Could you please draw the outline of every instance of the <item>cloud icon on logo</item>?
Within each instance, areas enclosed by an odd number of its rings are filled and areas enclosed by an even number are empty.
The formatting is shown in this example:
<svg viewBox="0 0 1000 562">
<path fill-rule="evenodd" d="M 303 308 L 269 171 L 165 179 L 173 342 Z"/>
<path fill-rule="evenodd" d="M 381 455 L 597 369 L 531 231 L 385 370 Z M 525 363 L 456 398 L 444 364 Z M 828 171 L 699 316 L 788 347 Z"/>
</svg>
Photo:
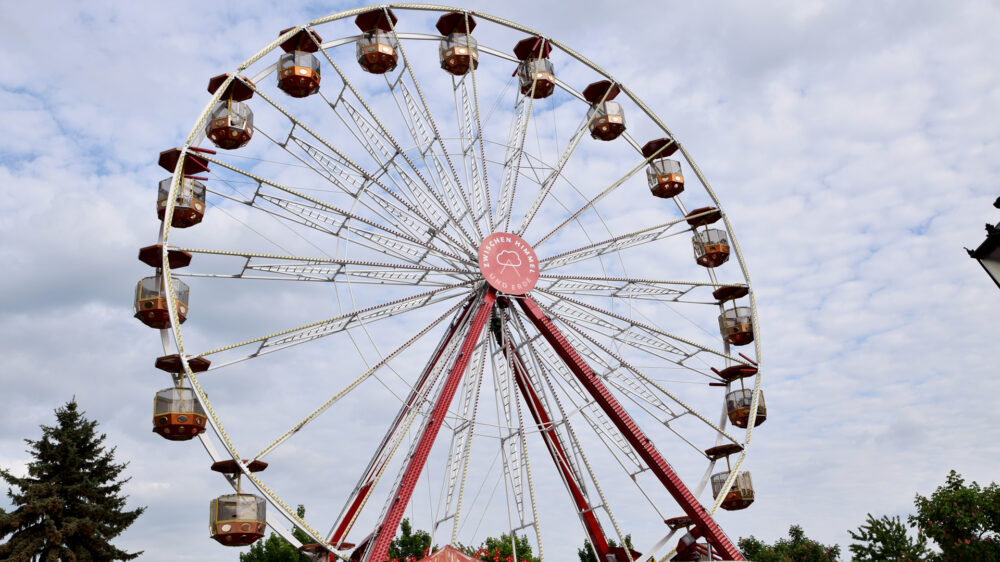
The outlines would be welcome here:
<svg viewBox="0 0 1000 562">
<path fill-rule="evenodd" d="M 497 256 L 496 263 L 505 269 L 508 267 L 520 267 L 522 264 L 520 257 L 516 252 L 509 250 L 503 250 Z"/>
</svg>

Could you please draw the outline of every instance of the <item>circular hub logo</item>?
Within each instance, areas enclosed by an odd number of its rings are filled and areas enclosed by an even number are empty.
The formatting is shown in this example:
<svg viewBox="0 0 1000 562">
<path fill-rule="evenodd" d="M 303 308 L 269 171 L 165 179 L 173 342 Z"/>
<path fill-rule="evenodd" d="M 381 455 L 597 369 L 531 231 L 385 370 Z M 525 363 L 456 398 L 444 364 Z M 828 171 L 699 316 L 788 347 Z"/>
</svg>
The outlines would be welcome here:
<svg viewBox="0 0 1000 562">
<path fill-rule="evenodd" d="M 520 295 L 532 290 L 539 278 L 539 273 L 537 256 L 531 246 L 517 235 L 505 233 L 494 233 L 485 238 L 478 251 L 478 260 L 480 269 L 487 282 L 495 289 L 506 294 Z"/>
</svg>

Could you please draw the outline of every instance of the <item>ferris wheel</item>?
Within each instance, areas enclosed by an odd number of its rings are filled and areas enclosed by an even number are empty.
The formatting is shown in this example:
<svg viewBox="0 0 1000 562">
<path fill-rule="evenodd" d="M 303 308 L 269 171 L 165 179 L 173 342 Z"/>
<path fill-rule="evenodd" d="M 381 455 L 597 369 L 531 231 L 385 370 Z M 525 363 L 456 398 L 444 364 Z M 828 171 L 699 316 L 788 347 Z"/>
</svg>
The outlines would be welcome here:
<svg viewBox="0 0 1000 562">
<path fill-rule="evenodd" d="M 562 559 L 573 514 L 600 560 L 742 559 L 714 517 L 750 506 L 755 496 L 749 472 L 742 469 L 754 427 L 766 419 L 754 294 L 728 216 L 684 146 L 624 84 L 559 41 L 523 26 L 479 12 L 424 5 L 392 4 L 345 11 L 284 30 L 235 70 L 208 80 L 209 101 L 183 145 L 160 153 L 159 164 L 171 174 L 159 183 L 160 240 L 138 256 L 156 272 L 137 284 L 135 317 L 160 332 L 165 351 L 155 366 L 171 374 L 173 384 L 155 394 L 153 431 L 172 441 L 200 440 L 236 492 L 211 501 L 210 536 L 223 545 L 246 546 L 262 537 L 268 525 L 293 542 L 292 526 L 315 541 L 301 548 L 321 559 L 384 561 L 403 518 L 432 533 L 435 544 L 469 545 L 501 533 L 526 535 L 536 556 Z M 649 543 L 622 547 L 632 533 Z M 290 507 L 305 504 L 308 517 Z"/>
</svg>

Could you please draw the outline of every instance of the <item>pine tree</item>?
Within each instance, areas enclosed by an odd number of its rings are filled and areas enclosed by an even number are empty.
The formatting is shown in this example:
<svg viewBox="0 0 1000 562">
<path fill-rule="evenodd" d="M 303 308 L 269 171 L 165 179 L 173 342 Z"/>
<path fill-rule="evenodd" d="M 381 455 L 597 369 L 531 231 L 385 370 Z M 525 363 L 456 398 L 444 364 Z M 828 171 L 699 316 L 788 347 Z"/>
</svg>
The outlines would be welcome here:
<svg viewBox="0 0 1000 562">
<path fill-rule="evenodd" d="M 132 560 L 143 552 L 129 553 L 114 547 L 109 541 L 118 536 L 141 515 L 145 507 L 125 511 L 126 497 L 120 493 L 128 479 L 118 479 L 128 463 L 114 464 L 115 447 L 108 450 L 102 445 L 107 435 L 94 433 L 98 422 L 89 420 L 80 412 L 74 399 L 55 411 L 57 423 L 54 427 L 41 425 L 43 436 L 37 441 L 26 439 L 27 451 L 36 459 L 28 464 L 28 476 L 20 478 L 1 468 L 0 476 L 10 487 L 8 492 L 15 509 L 10 512 L 0 511 L 0 540 L 9 537 L 0 547 L 0 559 L 20 561 L 37 560 L 43 562 L 62 560 L 78 561 L 101 560 Z"/>
</svg>

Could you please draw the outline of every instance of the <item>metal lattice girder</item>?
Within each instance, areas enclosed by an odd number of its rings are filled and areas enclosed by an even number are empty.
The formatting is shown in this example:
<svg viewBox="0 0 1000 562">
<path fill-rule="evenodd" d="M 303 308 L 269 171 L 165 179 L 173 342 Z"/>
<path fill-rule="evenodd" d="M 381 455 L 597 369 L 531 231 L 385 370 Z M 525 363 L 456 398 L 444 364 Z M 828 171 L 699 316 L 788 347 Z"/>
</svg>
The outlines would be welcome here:
<svg viewBox="0 0 1000 562">
<path fill-rule="evenodd" d="M 206 156 L 207 160 L 268 186 L 293 195 L 301 200 L 300 202 L 258 192 L 254 200 L 243 203 L 269 211 L 258 203 L 259 199 L 265 201 L 288 214 L 275 214 L 280 218 L 293 217 L 295 221 L 330 234 L 339 234 L 340 229 L 346 227 L 352 234 L 363 237 L 381 249 L 412 263 L 419 263 L 431 252 L 438 254 L 444 259 L 450 259 L 460 262 L 471 263 L 468 258 L 464 258 L 424 242 L 421 238 L 413 237 L 351 212 L 343 210 L 251 173 L 234 166 Z M 351 220 L 358 225 L 350 225 Z M 362 228 L 361 224 L 371 229 Z"/>
<path fill-rule="evenodd" d="M 258 356 L 345 331 L 357 325 L 369 324 L 376 321 L 391 317 L 438 302 L 454 298 L 464 293 L 450 292 L 469 286 L 471 281 L 451 285 L 409 297 L 399 299 L 354 311 L 325 320 L 228 345 L 198 354 L 204 356 L 253 344 L 260 344 L 250 356 Z"/>
<path fill-rule="evenodd" d="M 670 231 L 679 224 L 684 223 L 684 219 L 682 218 L 630 233 L 617 236 L 567 252 L 539 260 L 540 268 L 543 272 L 591 258 L 623 250 L 632 247 L 649 243 L 672 235 Z"/>
<path fill-rule="evenodd" d="M 346 536 L 392 456 L 401 443 L 418 411 L 418 407 L 425 402 L 436 381 L 458 349 L 460 340 L 454 336 L 467 326 L 473 300 L 469 299 L 448 328 L 421 374 L 411 388 L 410 392 L 387 431 L 333 526 L 330 532 L 329 541 L 333 544 L 338 545 L 346 540 Z"/>
<path fill-rule="evenodd" d="M 542 182 L 536 195 L 514 233 L 521 236 L 529 225 L 559 178 L 565 166 L 575 151 L 587 130 L 590 122 L 590 118 L 585 117 L 572 136 L 566 148 L 560 156 L 554 168 Z"/>
<path fill-rule="evenodd" d="M 517 300 L 528 319 L 543 336 L 613 422 L 618 429 L 629 441 L 660 481 L 698 528 L 703 530 L 714 547 L 734 560 L 744 560 L 741 554 L 677 475 L 648 438 L 575 350 L 538 305 L 529 296 Z"/>
<path fill-rule="evenodd" d="M 305 257 L 235 251 L 186 248 L 180 250 L 190 253 L 238 257 L 245 258 L 237 273 L 179 273 L 175 276 L 272 280 L 288 280 L 333 282 L 348 278 L 355 282 L 410 286 L 418 284 L 445 286 L 460 281 L 469 281 L 471 276 L 468 270 L 329 258 Z"/>
<path fill-rule="evenodd" d="M 556 297 L 554 303 L 548 307 L 556 314 L 568 321 L 576 322 L 587 325 L 592 331 L 613 339 L 620 343 L 631 346 L 646 353 L 653 353 L 654 350 L 674 355 L 670 360 L 676 362 L 690 357 L 693 353 L 680 348 L 668 341 L 659 334 L 642 326 L 629 322 L 623 326 L 621 322 L 613 322 L 606 317 L 595 313 L 574 303 Z"/>
<path fill-rule="evenodd" d="M 449 212 L 460 224 L 463 219 L 469 219 L 471 224 L 471 210 L 463 200 L 464 196 L 455 178 L 447 173 L 444 166 L 441 162 L 441 155 L 448 157 L 446 149 L 442 146 L 442 154 L 433 151 L 433 142 L 439 139 L 431 137 L 427 130 L 430 124 L 425 122 L 426 116 L 423 110 L 419 109 L 415 100 L 404 82 L 400 80 L 398 87 L 403 97 L 406 109 L 416 130 L 414 134 L 415 140 L 419 136 L 422 148 L 420 152 L 425 161 L 429 160 L 435 170 L 441 191 Z"/>
<path fill-rule="evenodd" d="M 496 211 L 495 224 L 501 226 L 500 231 L 506 231 L 515 194 L 517 181 L 520 174 L 521 163 L 524 153 L 524 145 L 533 99 L 518 95 L 510 130 L 508 134 L 507 147 L 503 164 L 503 181 Z"/>
<path fill-rule="evenodd" d="M 459 188 L 461 181 L 455 168 L 432 113 L 411 65 L 410 65 L 404 45 L 399 41 L 399 51 L 404 63 L 405 74 L 401 72 L 395 84 L 390 83 L 390 89 L 394 91 L 398 87 L 403 95 L 406 108 L 413 123 L 417 128 L 422 139 L 432 139 L 438 145 L 450 171 L 450 175 L 446 173 L 438 155 L 432 153 L 431 158 L 441 183 L 441 187 L 444 191 L 444 196 L 448 202 L 451 216 L 465 238 L 471 241 L 472 237 L 462 226 L 462 219 L 467 218 L 478 236 L 477 242 L 482 239 L 482 234 L 472 215 L 472 208 L 464 191 Z M 403 80 L 404 75 L 408 75 L 419 98 L 421 107 L 417 107 L 416 101 Z M 389 17 L 389 24 L 398 43 L 399 38 L 394 24 Z M 423 150 L 422 154 L 426 160 L 429 151 Z M 428 135 L 427 126 L 434 134 Z"/>
<path fill-rule="evenodd" d="M 452 431 L 452 438 L 445 473 L 445 485 L 442 491 L 441 504 L 445 511 L 435 522 L 435 527 L 452 517 L 456 517 L 452 538 L 452 542 L 456 540 L 457 527 L 461 504 L 461 491 L 464 487 L 465 471 L 468 462 L 477 412 L 485 361 L 488 349 L 485 339 L 476 350 L 463 383 L 464 389 L 462 402 L 458 411 L 458 421 Z"/>
<path fill-rule="evenodd" d="M 634 332 L 636 341 L 651 338 L 657 342 L 656 346 L 664 348 L 674 347 L 677 354 L 687 357 L 692 356 L 700 351 L 709 353 L 725 359 L 737 364 L 748 365 L 745 359 L 735 357 L 725 352 L 702 345 L 688 339 L 664 331 L 649 325 L 563 295 L 556 295 L 550 294 L 543 290 L 538 290 L 538 294 L 544 294 L 551 298 L 558 303 L 565 303 L 573 306 L 575 320 L 599 322 L 599 326 L 611 321 L 598 317 L 596 321 L 590 312 L 595 312 L 604 317 L 612 319 L 625 323 L 628 328 L 635 328 L 639 332 Z M 685 351 L 681 348 L 674 346 L 671 342 L 676 342 L 690 347 L 693 351 Z M 629 343 L 629 339 L 624 339 L 622 343 Z M 677 359 L 667 359 L 677 363 Z M 623 331 L 621 327 L 616 328 Z"/>
<path fill-rule="evenodd" d="M 478 142 L 482 140 L 479 129 L 473 130 L 473 109 L 466 80 L 467 75 L 463 75 L 462 79 L 454 87 L 461 92 L 461 110 L 460 114 L 462 138 L 462 153 L 468 171 L 472 194 L 471 201 L 474 213 L 474 222 L 478 225 L 486 217 L 490 217 L 490 209 L 488 181 L 484 174 L 480 171 L 480 160 L 484 157 L 476 149 Z"/>
<path fill-rule="evenodd" d="M 307 425 L 315 420 L 337 402 L 345 397 L 353 390 L 359 387 L 361 383 L 376 375 L 378 371 L 387 365 L 400 354 L 409 348 L 434 328 L 462 307 L 463 302 L 459 302 L 443 314 L 419 331 L 410 339 L 385 356 L 377 363 L 339 392 L 327 400 L 303 419 L 262 450 L 252 458 L 261 459 L 285 441 L 300 431 Z M 412 394 L 406 404 L 420 403 L 417 394 Z M 420 383 L 419 388 L 424 386 Z"/>
<path fill-rule="evenodd" d="M 703 448 L 693 444 L 669 426 L 669 422 L 687 413 L 692 414 L 721 436 L 735 443 L 740 443 L 737 439 L 725 431 L 691 406 L 650 378 L 613 351 L 599 342 L 585 331 L 580 330 L 560 317 L 550 309 L 538 305 L 565 326 L 567 331 L 563 334 L 575 349 L 587 351 L 590 358 L 606 368 L 605 375 L 619 374 L 619 378 L 626 380 L 632 377 L 640 378 L 642 382 L 634 381 L 642 392 L 635 390 L 636 384 L 624 384 L 607 376 L 603 377 L 624 392 L 625 396 L 636 396 L 644 401 L 636 403 L 658 418 L 657 414 L 642 406 L 643 402 L 653 406 L 667 415 L 666 419 L 660 419 L 668 427 L 701 454 Z M 675 402 L 685 412 L 675 413 L 654 394 L 652 399 L 647 399 L 646 395 L 650 393 L 650 388 L 654 388 Z M 592 348 L 596 348 L 602 353 L 615 360 L 618 366 L 613 368 L 601 358 Z M 705 377 L 714 380 L 710 375 L 702 373 Z"/>
<path fill-rule="evenodd" d="M 289 132 L 290 139 L 296 127 L 306 131 L 311 136 L 322 144 L 327 150 L 336 154 L 337 160 L 347 163 L 353 173 L 360 174 L 368 181 L 354 197 L 359 198 L 367 192 L 370 185 L 376 185 L 389 195 L 395 198 L 401 204 L 433 228 L 434 224 L 422 211 L 405 202 L 401 196 L 379 181 L 376 174 L 371 173 L 352 161 L 317 133 L 305 125 L 287 110 L 266 95 L 255 88 L 254 92 L 287 117 L 293 124 L 293 130 Z M 441 234 L 460 248 L 463 244 L 446 232 Z M 402 173 L 403 178 L 409 178 L 408 174 Z M 287 142 L 281 145 L 287 150 Z M 419 174 L 414 166 L 414 172 Z M 461 226 L 456 224 L 461 231 Z M 470 238 L 466 236 L 467 242 Z"/>
<path fill-rule="evenodd" d="M 544 287 L 548 291 L 559 294 L 564 293 L 578 295 L 659 301 L 676 301 L 687 292 L 671 287 L 664 286 L 649 282 L 623 280 L 619 281 L 599 281 L 565 277 L 556 279 L 550 278 L 543 278 L 551 283 Z"/>
<path fill-rule="evenodd" d="M 570 424 L 565 411 L 551 381 L 551 368 L 545 364 L 539 355 L 533 339 L 529 338 L 523 324 L 518 316 L 513 315 L 514 322 L 505 323 L 506 328 L 513 324 L 521 341 L 513 347 L 518 352 L 527 350 L 527 354 L 518 353 L 524 371 L 532 387 L 536 389 L 537 396 L 543 408 L 549 412 L 558 411 L 562 421 L 552 426 L 552 434 L 559 442 L 564 450 L 575 453 L 567 457 L 568 464 L 574 475 L 584 497 L 589 499 L 586 483 L 579 465 L 578 452 L 571 437 Z M 546 384 L 556 407 L 554 411 L 548 395 L 544 390 Z M 553 357 L 555 365 L 562 366 L 557 357 Z M 570 375 L 566 378 L 575 384 L 575 380 Z M 509 342 L 514 343 L 512 338 L 508 337 Z"/>
<path fill-rule="evenodd" d="M 294 128 L 289 135 L 289 139 L 293 142 L 313 161 L 313 165 L 303 159 L 303 162 L 320 175 L 342 190 L 346 194 L 357 197 L 365 187 L 367 183 L 363 175 L 354 170 L 348 161 L 340 156 L 326 152 L 294 134 Z"/>
<path fill-rule="evenodd" d="M 582 481 L 579 474 L 572 470 L 570 457 L 556 433 L 554 423 L 539 395 L 543 393 L 539 387 L 532 383 L 530 373 L 512 343 L 507 343 L 503 349 L 504 356 L 508 358 L 513 368 L 514 379 L 545 442 L 548 450 L 573 500 L 591 543 L 596 549 L 599 557 L 603 559 L 608 553 L 608 542 L 581 485 Z"/>
<path fill-rule="evenodd" d="M 584 418 L 594 431 L 607 445 L 612 446 L 620 452 L 621 456 L 615 455 L 620 460 L 627 460 L 631 462 L 630 474 L 634 474 L 643 471 L 645 467 L 632 448 L 620 433 L 613 429 L 612 424 L 589 395 L 580 385 L 576 378 L 569 371 L 551 348 L 546 346 L 532 346 L 532 351 L 547 371 L 558 374 L 565 385 L 572 389 L 577 401 L 570 398 L 578 408 Z"/>
<path fill-rule="evenodd" d="M 413 208 L 422 205 L 411 196 L 409 202 L 402 201 L 399 195 L 382 186 L 399 204 L 393 203 L 370 188 L 381 178 L 395 179 L 387 174 L 386 163 L 375 176 L 359 171 L 353 163 L 338 154 L 330 154 L 296 135 L 294 127 L 288 138 L 324 170 L 316 170 L 315 165 L 296 153 L 289 150 L 287 141 L 283 146 L 285 150 L 329 180 L 345 193 L 361 201 L 363 205 L 381 217 L 386 223 L 407 231 L 410 235 L 423 240 L 429 230 L 436 233 L 445 227 L 444 217 L 427 218 L 423 215 L 434 214 L 433 209 L 423 208 L 420 214 L 412 212 Z M 451 251 L 461 251 L 463 246 L 445 238 L 444 242 Z M 406 182 L 412 181 L 408 174 L 402 173 L 403 182 L 407 183 L 408 191 L 412 191 L 415 187 Z M 427 242 L 435 240 L 432 235 Z"/>
<path fill-rule="evenodd" d="M 515 503 L 519 522 L 523 523 L 525 519 L 524 482 L 522 459 L 522 430 L 518 422 L 518 407 L 513 392 L 514 384 L 512 367 L 508 358 L 498 349 L 493 356 L 495 383 L 497 393 L 500 399 L 498 406 L 504 417 L 506 433 L 501 440 L 502 459 L 505 473 L 508 477 Z"/>
<path fill-rule="evenodd" d="M 413 453 L 407 461 L 398 486 L 385 515 L 378 526 L 366 552 L 362 558 L 363 562 L 378 562 L 388 558 L 388 549 L 402 518 L 434 442 L 446 416 L 452 400 L 476 345 L 481 336 L 490 314 L 496 295 L 493 289 L 489 288 L 476 303 L 468 331 L 462 343 L 459 353 L 444 382 L 440 393 L 415 443 Z"/>
</svg>

